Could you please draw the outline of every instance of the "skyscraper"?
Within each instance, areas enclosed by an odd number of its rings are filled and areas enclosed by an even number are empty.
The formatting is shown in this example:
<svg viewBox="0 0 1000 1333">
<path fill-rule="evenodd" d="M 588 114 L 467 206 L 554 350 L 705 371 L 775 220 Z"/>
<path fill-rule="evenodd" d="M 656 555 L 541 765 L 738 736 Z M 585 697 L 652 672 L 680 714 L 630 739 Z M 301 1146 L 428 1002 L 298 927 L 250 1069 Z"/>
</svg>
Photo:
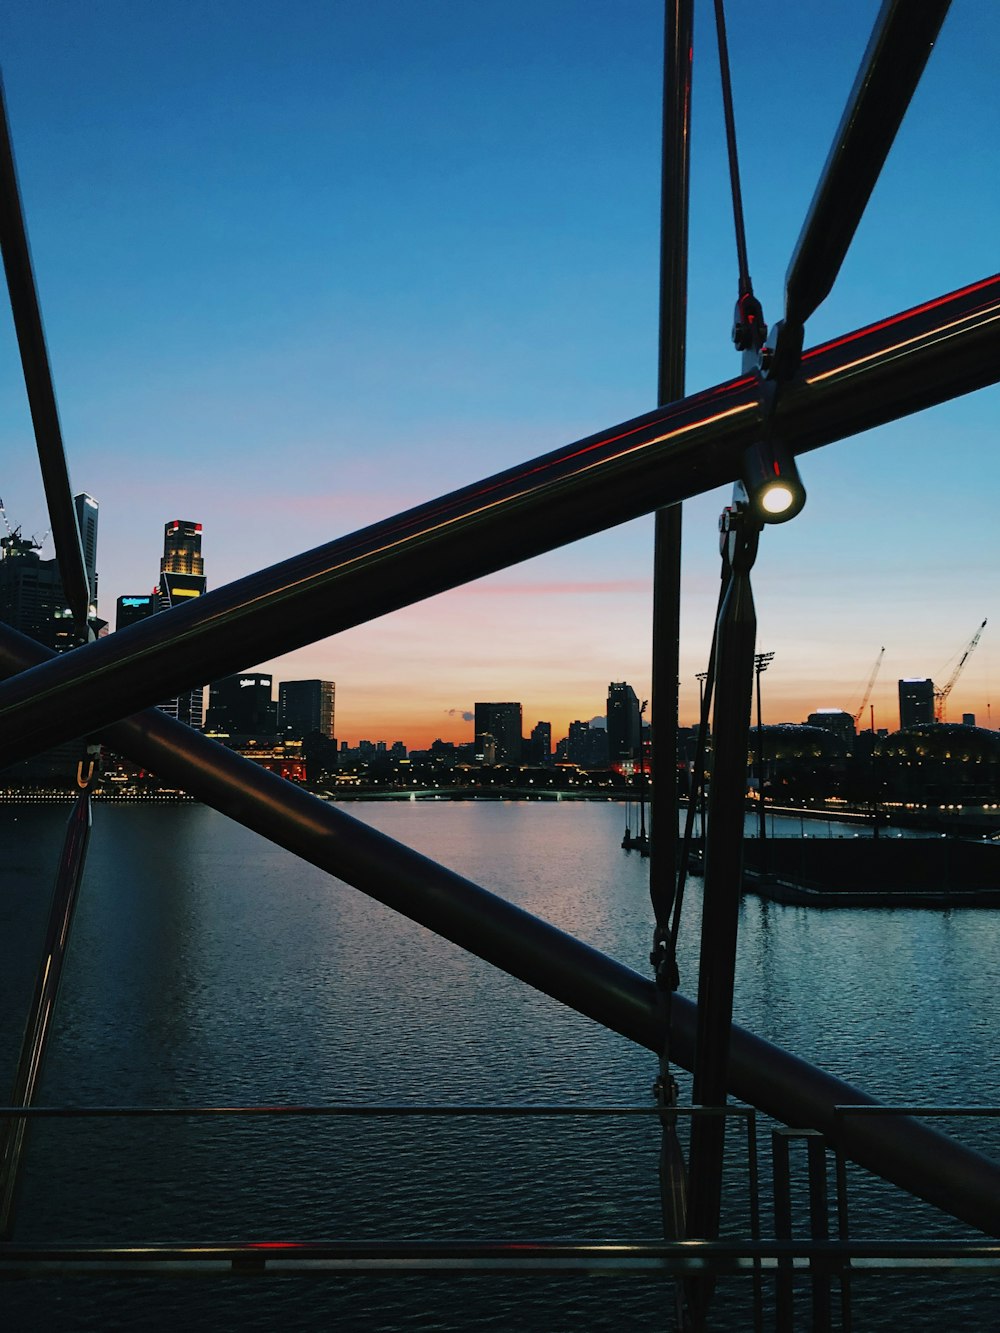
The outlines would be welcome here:
<svg viewBox="0 0 1000 1333">
<path fill-rule="evenodd" d="M 67 606 L 56 559 L 42 560 L 38 553 L 40 548 L 34 540 L 22 538 L 18 529 L 0 540 L 0 620 L 48 647 L 60 651 L 75 647 L 79 642 L 71 612 Z"/>
<path fill-rule="evenodd" d="M 90 604 L 96 609 L 98 583 L 96 565 L 98 522 L 98 502 L 85 492 L 74 496 L 74 504 L 90 593 Z"/>
<path fill-rule="evenodd" d="M 611 682 L 608 688 L 606 721 L 609 758 L 610 764 L 616 768 L 636 762 L 639 758 L 642 736 L 639 700 L 628 682 Z"/>
<path fill-rule="evenodd" d="M 499 764 L 520 764 L 522 744 L 522 705 L 518 702 L 483 703 L 477 702 L 474 706 L 474 722 L 476 738 L 484 734 L 492 736 L 495 742 L 495 762 Z"/>
<path fill-rule="evenodd" d="M 550 765 L 552 756 L 551 723 L 544 721 L 539 721 L 531 732 L 531 759 L 533 763 L 546 767 Z"/>
<path fill-rule="evenodd" d="M 164 526 L 164 552 L 160 564 L 160 576 L 159 591 L 162 609 L 166 610 L 191 598 L 203 595 L 207 586 L 201 549 L 202 524 L 175 519 Z"/>
<path fill-rule="evenodd" d="M 276 707 L 273 701 L 273 679 L 270 674 L 252 671 L 223 678 L 210 684 L 207 723 L 208 730 L 236 736 L 274 737 L 276 728 Z"/>
<path fill-rule="evenodd" d="M 278 711 L 278 731 L 280 736 L 287 739 L 304 739 L 316 733 L 331 741 L 335 735 L 335 682 L 319 680 L 299 680 L 279 682 Z"/>
<path fill-rule="evenodd" d="M 163 556 L 160 563 L 160 576 L 158 592 L 161 610 L 168 610 L 204 593 L 207 587 L 201 550 L 202 524 L 183 520 L 175 520 L 165 524 Z M 198 687 L 160 705 L 164 712 L 193 727 L 201 729 L 204 718 L 204 687 Z"/>
<path fill-rule="evenodd" d="M 905 730 L 916 726 L 935 722 L 933 680 L 925 678 L 905 678 L 898 681 L 900 729 Z"/>
<path fill-rule="evenodd" d="M 158 590 L 150 594 L 132 594 L 120 596 L 116 603 L 116 611 L 115 630 L 120 630 L 159 611 L 160 610 Z"/>
</svg>

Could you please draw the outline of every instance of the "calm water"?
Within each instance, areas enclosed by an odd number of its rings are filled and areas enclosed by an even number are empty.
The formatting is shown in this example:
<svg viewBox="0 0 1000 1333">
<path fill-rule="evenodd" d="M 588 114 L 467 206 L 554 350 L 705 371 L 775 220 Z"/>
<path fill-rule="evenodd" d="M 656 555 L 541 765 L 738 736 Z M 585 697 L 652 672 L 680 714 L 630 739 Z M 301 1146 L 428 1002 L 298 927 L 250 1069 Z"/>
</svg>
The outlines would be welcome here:
<svg viewBox="0 0 1000 1333">
<path fill-rule="evenodd" d="M 208 810 L 193 806 L 99 807 L 42 1097 L 44 1103 L 207 1104 L 331 1102 L 648 1103 L 655 1060 Z M 658 1132 L 651 1121 L 185 1121 L 38 1125 L 17 1230 L 24 1239 L 408 1237 L 656 1237 Z M 820 911 L 747 901 L 743 910 L 735 1015 L 744 1025 L 890 1101 L 1000 1105 L 994 1010 L 1000 979 L 1000 912 Z M 0 1287 L 12 1328 L 560 1329 L 669 1326 L 669 1289 L 656 1281 L 574 1278 L 527 1281 L 429 1278 L 269 1279 L 102 1284 L 91 1279 Z M 643 971 L 651 934 L 645 861 L 620 850 L 622 807 L 595 803 L 353 803 L 348 811 Z M 2 807 L 3 891 L 0 895 L 0 1060 L 12 1067 L 66 809 Z M 993 1283 L 913 1279 L 910 1296 L 884 1278 L 858 1283 L 856 1328 L 1000 1328 L 1000 1304 Z M 853 1182 L 857 1234 L 963 1233 L 858 1172 Z M 700 885 L 693 881 L 681 956 L 682 990 L 694 993 Z M 748 1282 L 721 1289 L 717 1328 L 748 1328 Z M 1000 1135 L 961 1123 L 951 1127 L 1000 1154 Z"/>
</svg>

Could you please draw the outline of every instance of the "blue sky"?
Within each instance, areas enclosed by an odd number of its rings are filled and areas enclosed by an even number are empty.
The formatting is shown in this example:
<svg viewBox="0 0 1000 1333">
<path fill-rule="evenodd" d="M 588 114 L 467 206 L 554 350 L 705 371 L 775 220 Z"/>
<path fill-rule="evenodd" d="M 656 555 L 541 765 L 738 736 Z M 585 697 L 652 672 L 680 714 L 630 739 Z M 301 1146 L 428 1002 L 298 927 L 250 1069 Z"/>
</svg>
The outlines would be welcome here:
<svg viewBox="0 0 1000 1333">
<path fill-rule="evenodd" d="M 8 108 L 73 483 L 100 499 L 101 609 L 155 581 L 165 520 L 200 520 L 212 586 L 654 406 L 662 7 L 644 0 L 461 4 L 443 0 L 138 5 L 97 1 L 9 7 L 0 23 Z M 999 391 L 990 389 L 803 459 L 809 502 L 799 519 L 766 535 L 755 578 L 761 648 L 776 650 L 765 693 L 766 720 L 800 720 L 815 706 L 857 707 L 878 648 L 888 648 L 875 698 L 877 725 L 896 726 L 895 679 L 928 673 L 940 681 L 985 615 L 992 620 L 951 698 L 949 716 L 975 710 L 981 723 L 1000 680 L 993 512 Z M 648 694 L 651 520 L 642 520 L 268 664 L 280 678 L 319 675 L 338 681 L 338 735 L 418 741 L 470 732 L 459 716 L 477 699 L 522 699 L 527 725 L 548 717 L 560 735 L 571 718 L 600 712 L 608 680 L 628 679 Z M 806 330 L 812 344 L 995 272 L 1000 218 L 994 146 L 1000 103 L 994 72 L 1000 10 L 955 5 L 835 290 Z M 727 7 L 752 276 L 769 321 L 779 318 L 785 268 L 879 5 L 863 0 L 839 6 L 808 3 Z M 736 273 L 710 3 L 696 14 L 688 388 L 701 388 L 738 372 L 729 337 Z M 728 490 L 686 505 L 681 720 L 692 720 L 719 578 L 715 522 Z M 0 491 L 13 521 L 40 535 L 47 527 L 11 321 L 0 321 Z"/>
</svg>

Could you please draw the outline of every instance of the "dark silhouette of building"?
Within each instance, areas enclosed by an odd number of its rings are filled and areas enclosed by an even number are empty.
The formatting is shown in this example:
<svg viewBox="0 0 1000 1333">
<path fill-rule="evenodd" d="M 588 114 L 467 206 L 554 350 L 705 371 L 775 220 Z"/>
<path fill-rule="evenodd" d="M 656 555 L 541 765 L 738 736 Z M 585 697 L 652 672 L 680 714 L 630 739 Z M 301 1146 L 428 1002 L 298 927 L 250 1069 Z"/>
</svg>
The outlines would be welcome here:
<svg viewBox="0 0 1000 1333">
<path fill-rule="evenodd" d="M 41 547 L 36 540 L 22 537 L 20 528 L 11 529 L 8 525 L 7 534 L 0 541 L 0 620 L 57 652 L 77 646 L 82 641 L 75 628 L 72 612 L 68 607 L 56 558 L 44 560 L 38 555 Z M 91 623 L 96 631 L 106 628 L 105 623 L 96 620 L 97 501 L 82 492 L 74 497 L 74 507 L 80 531 L 88 581 Z"/>
<path fill-rule="evenodd" d="M 856 731 L 853 716 L 842 709 L 827 708 L 817 710 L 809 715 L 806 722 L 808 727 L 818 727 L 831 732 L 840 740 L 845 755 L 853 752 Z"/>
<path fill-rule="evenodd" d="M 96 565 L 99 506 L 97 501 L 85 492 L 74 496 L 74 505 L 89 588 L 89 596 L 91 607 L 96 611 L 98 592 L 98 579 Z"/>
<path fill-rule="evenodd" d="M 495 743 L 494 759 L 497 764 L 520 764 L 522 755 L 522 705 L 518 702 L 483 703 L 477 702 L 474 706 L 474 722 L 476 738 L 486 735 L 492 737 Z"/>
<path fill-rule="evenodd" d="M 626 682 L 611 682 L 608 688 L 606 721 L 607 730 L 608 760 L 613 767 L 620 768 L 637 762 L 640 756 L 642 733 L 639 701 L 632 687 Z"/>
<path fill-rule="evenodd" d="M 78 642 L 71 611 L 68 609 L 56 559 L 42 560 L 38 553 L 40 548 L 33 540 L 22 538 L 18 529 L 0 540 L 0 619 L 15 629 L 54 650 L 61 651 L 76 646 Z"/>
<path fill-rule="evenodd" d="M 233 738 L 274 738 L 277 730 L 277 710 L 272 698 L 273 690 L 273 677 L 267 673 L 247 672 L 223 678 L 212 683 L 209 689 L 209 705 L 206 729 L 210 732 L 223 734 Z"/>
<path fill-rule="evenodd" d="M 605 729 L 586 721 L 577 720 L 570 723 L 568 736 L 560 745 L 561 757 L 567 762 L 576 764 L 581 768 L 590 770 L 607 768 L 609 762 L 607 733 Z"/>
<path fill-rule="evenodd" d="M 933 723 L 935 719 L 933 680 L 923 678 L 905 678 L 898 681 L 900 725 L 901 730 Z"/>
<path fill-rule="evenodd" d="M 123 629 L 129 625 L 144 619 L 160 610 L 158 590 L 149 594 L 132 594 L 120 596 L 117 600 L 115 626 L 116 631 Z"/>
<path fill-rule="evenodd" d="M 305 739 L 314 733 L 332 741 L 335 735 L 335 682 L 316 680 L 281 681 L 278 690 L 278 732 L 283 738 Z"/>
<path fill-rule="evenodd" d="M 540 720 L 532 730 L 530 736 L 530 762 L 543 767 L 549 766 L 552 760 L 551 723 Z"/>
</svg>

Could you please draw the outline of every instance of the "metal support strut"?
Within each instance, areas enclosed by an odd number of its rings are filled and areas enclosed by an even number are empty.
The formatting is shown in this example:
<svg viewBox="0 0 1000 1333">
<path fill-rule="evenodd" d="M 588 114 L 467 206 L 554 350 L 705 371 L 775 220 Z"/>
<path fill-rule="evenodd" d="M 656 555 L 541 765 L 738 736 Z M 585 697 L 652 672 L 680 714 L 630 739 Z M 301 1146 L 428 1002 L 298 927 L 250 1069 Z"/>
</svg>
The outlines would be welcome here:
<svg viewBox="0 0 1000 1333">
<path fill-rule="evenodd" d="M 729 1082 L 729 1050 L 738 916 L 742 884 L 742 850 L 756 621 L 750 577 L 757 550 L 760 527 L 739 500 L 720 517 L 722 553 L 729 571 L 729 583 L 719 614 L 716 649 L 713 769 L 709 804 L 709 836 L 706 851 L 693 1099 L 696 1104 L 713 1107 L 724 1106 Z M 691 1188 L 688 1216 L 688 1236 L 713 1240 L 718 1234 L 725 1125 L 722 1118 L 708 1117 L 696 1120 L 692 1128 L 690 1164 Z"/>
</svg>

